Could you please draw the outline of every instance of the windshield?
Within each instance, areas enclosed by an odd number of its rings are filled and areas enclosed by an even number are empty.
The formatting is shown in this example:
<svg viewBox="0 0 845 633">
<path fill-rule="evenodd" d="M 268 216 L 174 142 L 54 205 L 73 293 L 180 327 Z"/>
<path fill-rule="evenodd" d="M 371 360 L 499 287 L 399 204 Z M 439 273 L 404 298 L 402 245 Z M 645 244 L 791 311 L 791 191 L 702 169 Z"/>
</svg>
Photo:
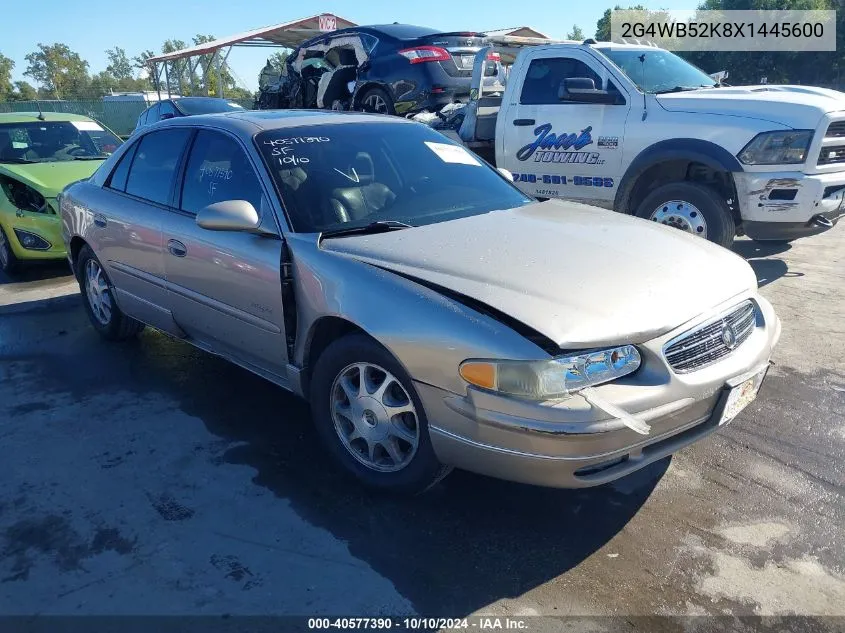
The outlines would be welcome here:
<svg viewBox="0 0 845 633">
<path fill-rule="evenodd" d="M 671 52 L 659 49 L 650 50 L 614 48 L 603 48 L 598 50 L 607 57 L 635 83 L 640 90 L 650 93 L 668 92 L 683 89 L 696 89 L 704 87 L 714 87 L 717 83 L 701 70 Z"/>
<path fill-rule="evenodd" d="M 192 115 L 209 114 L 225 112 L 236 110 L 245 110 L 242 106 L 236 103 L 222 99 L 208 98 L 210 99 L 175 99 L 174 102 L 182 113 L 186 115 Z"/>
<path fill-rule="evenodd" d="M 315 125 L 271 130 L 257 134 L 255 141 L 275 182 L 294 230 L 308 233 L 367 226 L 375 222 L 401 222 L 415 227 L 524 205 L 532 201 L 492 168 L 466 149 L 427 126 L 414 124 L 368 122 L 352 124 Z"/>
<path fill-rule="evenodd" d="M 93 121 L 72 121 L 68 122 L 46 121 L 0 124 L 0 162 L 55 162 L 60 161 L 105 159 L 115 151 L 122 141 Z"/>
</svg>

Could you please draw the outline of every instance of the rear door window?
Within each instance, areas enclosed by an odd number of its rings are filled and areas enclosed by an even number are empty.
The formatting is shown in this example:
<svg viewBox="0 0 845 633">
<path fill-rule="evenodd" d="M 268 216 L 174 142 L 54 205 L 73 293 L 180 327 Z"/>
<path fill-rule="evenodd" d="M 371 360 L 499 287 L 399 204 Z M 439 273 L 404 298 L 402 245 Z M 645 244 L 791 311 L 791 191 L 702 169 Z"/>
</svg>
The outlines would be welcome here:
<svg viewBox="0 0 845 633">
<path fill-rule="evenodd" d="M 200 130 L 191 148 L 186 168 L 182 191 L 180 208 L 187 213 L 195 214 L 204 207 L 214 203 L 230 200 L 247 200 L 259 211 L 261 206 L 262 189 L 254 170 L 241 146 L 232 138 L 225 134 L 204 130 Z"/>
<path fill-rule="evenodd" d="M 133 157 L 137 147 L 137 143 L 128 149 L 121 158 L 117 166 L 113 171 L 109 180 L 108 187 L 119 191 L 125 191 L 128 176 Z"/>
<path fill-rule="evenodd" d="M 176 116 L 176 111 L 173 105 L 170 101 L 163 101 L 160 105 L 159 116 L 158 114 L 159 119 L 164 116 L 170 114 L 168 115 Z"/>
<path fill-rule="evenodd" d="M 125 192 L 157 204 L 165 205 L 169 203 L 170 194 L 179 161 L 191 132 L 187 129 L 170 129 L 150 133 L 144 136 L 140 141 L 128 175 Z"/>
</svg>

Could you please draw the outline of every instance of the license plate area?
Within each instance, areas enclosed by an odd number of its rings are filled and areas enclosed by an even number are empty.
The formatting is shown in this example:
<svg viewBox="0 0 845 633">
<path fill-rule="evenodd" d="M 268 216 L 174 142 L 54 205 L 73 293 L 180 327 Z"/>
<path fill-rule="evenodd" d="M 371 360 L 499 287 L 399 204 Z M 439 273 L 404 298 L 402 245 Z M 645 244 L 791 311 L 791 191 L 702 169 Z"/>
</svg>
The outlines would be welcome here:
<svg viewBox="0 0 845 633">
<path fill-rule="evenodd" d="M 458 55 L 458 65 L 460 69 L 467 70 L 471 70 L 473 67 L 475 55 Z"/>
<path fill-rule="evenodd" d="M 769 364 L 749 377 L 740 380 L 736 383 L 732 385 L 728 384 L 730 388 L 718 424 L 720 426 L 727 424 L 732 420 L 755 399 L 759 392 L 761 386 L 769 368 Z"/>
</svg>

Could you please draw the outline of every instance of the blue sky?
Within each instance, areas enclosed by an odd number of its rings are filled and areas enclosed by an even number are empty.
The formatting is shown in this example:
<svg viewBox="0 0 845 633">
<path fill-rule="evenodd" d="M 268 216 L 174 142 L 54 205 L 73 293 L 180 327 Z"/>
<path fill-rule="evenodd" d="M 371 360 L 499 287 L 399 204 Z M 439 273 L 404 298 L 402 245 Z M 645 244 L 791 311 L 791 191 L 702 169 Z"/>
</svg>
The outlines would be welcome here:
<svg viewBox="0 0 845 633">
<path fill-rule="evenodd" d="M 610 3 L 575 0 L 524 0 L 513 2 L 502 0 L 423 0 L 409 1 L 360 0 L 356 2 L 328 0 L 312 3 L 277 0 L 149 0 L 117 2 L 113 0 L 37 0 L 33 2 L 3 2 L 3 36 L 0 40 L 0 52 L 15 60 L 14 79 L 32 80 L 23 76 L 26 66 L 24 57 L 40 43 L 64 42 L 89 62 L 92 74 L 104 70 L 106 63 L 105 49 L 120 45 L 131 57 L 146 49 L 159 50 L 164 39 L 177 38 L 189 42 L 196 33 L 211 34 L 220 37 L 325 12 L 334 13 L 359 24 L 406 22 L 450 31 L 457 30 L 480 30 L 518 26 L 530 26 L 554 38 L 563 38 L 575 23 L 589 36 L 593 35 L 596 22 Z M 252 90 L 256 89 L 258 75 L 271 49 L 234 48 L 229 58 L 229 64 L 244 86 Z M 665 1 L 638 0 L 649 8 L 691 9 L 698 3 L 687 0 L 675 0 L 669 7 Z"/>
</svg>

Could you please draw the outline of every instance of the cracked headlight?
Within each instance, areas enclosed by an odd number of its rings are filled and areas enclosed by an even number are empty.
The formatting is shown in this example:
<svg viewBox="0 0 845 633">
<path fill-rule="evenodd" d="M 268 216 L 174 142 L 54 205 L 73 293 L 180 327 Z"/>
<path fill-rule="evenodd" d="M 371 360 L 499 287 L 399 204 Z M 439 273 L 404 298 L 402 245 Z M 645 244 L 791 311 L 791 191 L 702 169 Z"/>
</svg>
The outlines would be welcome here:
<svg viewBox="0 0 845 633">
<path fill-rule="evenodd" d="M 517 397 L 535 400 L 545 400 L 564 397 L 580 389 L 612 381 L 635 371 L 641 364 L 640 354 L 632 344 L 619 347 L 540 361 L 485 360 L 467 360 L 461 364 L 459 372 L 464 381 L 475 386 Z"/>
<path fill-rule="evenodd" d="M 813 136 L 813 130 L 787 130 L 761 133 L 753 138 L 738 155 L 739 160 L 745 164 L 754 165 L 799 164 L 806 161 L 807 152 Z"/>
</svg>

